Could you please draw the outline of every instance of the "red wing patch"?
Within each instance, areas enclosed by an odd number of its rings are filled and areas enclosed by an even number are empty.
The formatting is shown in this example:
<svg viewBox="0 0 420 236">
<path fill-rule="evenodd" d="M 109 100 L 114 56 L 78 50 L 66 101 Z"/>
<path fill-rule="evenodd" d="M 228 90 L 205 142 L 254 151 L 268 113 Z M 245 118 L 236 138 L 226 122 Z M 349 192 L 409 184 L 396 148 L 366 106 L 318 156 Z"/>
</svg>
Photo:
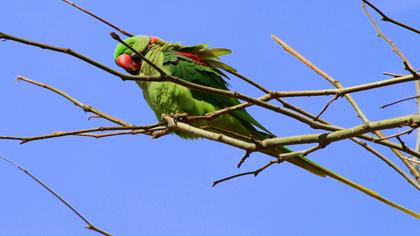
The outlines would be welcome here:
<svg viewBox="0 0 420 236">
<path fill-rule="evenodd" d="M 205 64 L 205 61 L 197 55 L 192 53 L 188 52 L 177 51 L 176 54 L 182 56 L 190 58 L 195 62 L 198 64 L 208 66 L 206 62 Z"/>
</svg>

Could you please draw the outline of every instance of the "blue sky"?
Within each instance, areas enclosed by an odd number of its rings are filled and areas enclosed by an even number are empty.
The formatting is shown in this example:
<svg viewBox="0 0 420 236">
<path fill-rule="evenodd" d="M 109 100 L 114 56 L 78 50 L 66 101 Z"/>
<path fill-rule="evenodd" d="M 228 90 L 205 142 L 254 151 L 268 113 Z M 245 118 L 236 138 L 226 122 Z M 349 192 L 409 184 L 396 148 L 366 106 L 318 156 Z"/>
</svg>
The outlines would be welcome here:
<svg viewBox="0 0 420 236">
<path fill-rule="evenodd" d="M 256 178 L 245 177 L 211 188 L 213 180 L 239 172 L 235 167 L 243 152 L 239 150 L 206 140 L 190 142 L 171 135 L 154 141 L 146 136 L 125 136 L 98 140 L 80 137 L 69 137 L 35 142 L 21 145 L 13 141 L 0 141 L 0 154 L 18 162 L 54 188 L 95 224 L 117 235 L 267 235 L 416 235 L 420 233 L 418 221 L 336 181 L 319 178 L 288 164 L 273 167 Z M 378 38 L 361 10 L 359 1 L 220 1 L 113 1 L 78 1 L 78 3 L 133 33 L 155 35 L 167 40 L 187 44 L 207 43 L 211 46 L 231 48 L 234 53 L 222 59 L 254 80 L 273 90 L 294 90 L 330 88 L 329 84 L 286 53 L 270 39 L 270 34 L 276 34 L 337 79 L 347 86 L 383 79 L 382 71 L 404 73 L 402 64 L 385 43 Z M 88 115 L 55 94 L 27 84 L 15 82 L 16 75 L 22 75 L 60 88 L 82 101 L 128 121 L 138 124 L 155 123 L 155 117 L 143 100 L 141 93 L 134 83 L 126 82 L 67 56 L 9 42 L 1 42 L 0 103 L 2 110 L 0 135 L 37 135 L 55 131 L 103 126 L 109 124 L 101 120 L 88 120 Z M 117 69 L 112 57 L 115 43 L 108 35 L 111 29 L 57 0 L 29 1 L 18 0 L 4 2 L 0 22 L 0 31 L 60 46 L 69 47 Z M 96 235 L 84 228 L 81 221 L 47 192 L 22 173 L 0 161 L 1 190 L 0 201 L 0 235 Z M 374 189 L 388 198 L 418 211 L 420 207 L 418 192 L 379 160 L 348 141 L 343 141 L 311 155 L 312 159 L 354 180 Z M 406 84 L 353 95 L 371 120 L 416 113 L 414 101 L 383 110 L 377 108 L 382 104 L 414 94 L 414 84 Z M 286 117 L 252 107 L 250 111 L 262 124 L 281 136 L 310 133 L 310 128 Z M 379 23 L 384 32 L 393 39 L 415 66 L 420 66 L 420 42 L 417 35 L 386 23 Z M 385 13 L 418 28 L 420 5 L 418 0 L 375 1 Z M 338 100 L 323 116 L 342 126 L 352 126 L 360 123 L 347 103 Z M 296 98 L 288 100 L 314 113 L 318 112 L 328 98 Z M 269 159 L 261 155 L 255 155 L 243 166 L 244 170 L 251 170 L 264 164 Z M 262 94 L 238 80 L 232 79 L 233 88 L 253 96 Z M 414 144 L 415 136 L 405 137 L 407 144 Z M 377 148 L 391 158 L 396 160 L 388 150 Z"/>
</svg>

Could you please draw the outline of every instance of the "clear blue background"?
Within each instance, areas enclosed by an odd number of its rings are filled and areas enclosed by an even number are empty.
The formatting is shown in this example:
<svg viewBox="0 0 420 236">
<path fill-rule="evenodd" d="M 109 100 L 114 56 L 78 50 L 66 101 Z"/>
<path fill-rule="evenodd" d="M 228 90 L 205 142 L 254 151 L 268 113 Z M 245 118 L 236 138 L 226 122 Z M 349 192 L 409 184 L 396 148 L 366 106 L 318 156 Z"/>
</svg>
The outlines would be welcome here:
<svg viewBox="0 0 420 236">
<path fill-rule="evenodd" d="M 34 142 L 22 145 L 14 141 L 0 141 L 0 154 L 16 161 L 31 171 L 61 194 L 95 224 L 116 235 L 266 235 L 420 235 L 419 221 L 333 180 L 319 178 L 288 164 L 273 167 L 256 178 L 245 177 L 211 188 L 212 181 L 239 172 L 234 166 L 243 154 L 240 150 L 206 140 L 192 142 L 169 136 L 156 140 L 141 135 L 94 139 L 79 137 L 68 137 Z M 294 90 L 330 88 L 329 84 L 282 50 L 270 37 L 273 32 L 347 86 L 383 79 L 382 71 L 404 73 L 402 64 L 385 43 L 379 39 L 361 9 L 359 1 L 298 1 L 294 0 L 272 1 L 186 1 L 79 1 L 78 3 L 133 33 L 155 35 L 167 40 L 188 44 L 207 43 L 211 46 L 231 48 L 234 53 L 222 59 L 266 87 L 277 90 Z M 0 123 L 0 135 L 37 135 L 57 131 L 103 126 L 110 123 L 97 119 L 91 120 L 78 108 L 53 93 L 28 84 L 14 82 L 17 74 L 50 84 L 67 92 L 84 102 L 135 124 L 154 124 L 155 119 L 134 82 L 126 82 L 68 56 L 10 42 L 0 42 L 0 105 L 2 112 Z M 3 1 L 0 17 L 0 30 L 5 32 L 56 45 L 69 47 L 117 69 L 112 57 L 115 41 L 108 36 L 111 29 L 57 0 L 39 1 Z M 84 228 L 81 221 L 53 197 L 29 178 L 6 163 L 0 162 L 0 235 L 96 235 Z M 310 158 L 352 179 L 376 190 L 385 196 L 412 209 L 420 210 L 419 193 L 397 174 L 372 155 L 350 142 L 344 140 L 314 154 Z M 384 110 L 377 108 L 382 104 L 414 94 L 414 83 L 353 94 L 371 120 L 415 113 L 415 102 L 409 102 Z M 309 133 L 308 127 L 288 118 L 255 108 L 249 111 L 272 131 L 282 136 Z M 386 0 L 377 2 L 378 6 L 391 16 L 416 27 L 420 26 L 420 0 Z M 418 35 L 386 23 L 379 23 L 384 32 L 394 40 L 415 66 L 420 67 L 420 41 Z M 349 127 L 361 123 L 345 101 L 340 100 L 332 105 L 324 117 L 341 125 Z M 329 98 L 296 98 L 288 100 L 314 113 L 319 111 Z M 244 166 L 244 170 L 252 170 L 264 164 L 269 159 L 261 155 L 254 155 Z M 259 92 L 234 78 L 231 83 L 234 88 L 252 96 L 260 96 Z M 407 144 L 414 145 L 415 136 L 405 137 Z M 399 162 L 388 150 L 378 148 L 395 161 Z"/>
</svg>

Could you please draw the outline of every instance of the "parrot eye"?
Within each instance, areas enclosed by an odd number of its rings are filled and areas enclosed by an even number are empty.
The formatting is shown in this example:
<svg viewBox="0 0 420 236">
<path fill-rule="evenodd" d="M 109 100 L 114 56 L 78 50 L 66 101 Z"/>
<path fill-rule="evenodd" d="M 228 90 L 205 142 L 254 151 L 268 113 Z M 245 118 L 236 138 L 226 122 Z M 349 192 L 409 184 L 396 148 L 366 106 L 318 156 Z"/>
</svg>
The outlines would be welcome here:
<svg viewBox="0 0 420 236">
<path fill-rule="evenodd" d="M 130 55 L 133 61 L 137 61 L 137 62 L 141 60 L 140 56 L 138 54 L 134 53 L 133 53 Z"/>
</svg>

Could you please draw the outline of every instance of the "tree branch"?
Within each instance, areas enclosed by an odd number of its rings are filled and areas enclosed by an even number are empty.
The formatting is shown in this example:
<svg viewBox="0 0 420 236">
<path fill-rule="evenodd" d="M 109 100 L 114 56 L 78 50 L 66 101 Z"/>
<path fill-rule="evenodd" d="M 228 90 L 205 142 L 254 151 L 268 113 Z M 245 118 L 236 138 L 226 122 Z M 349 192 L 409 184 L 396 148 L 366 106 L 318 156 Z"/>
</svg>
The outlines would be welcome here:
<svg viewBox="0 0 420 236">
<path fill-rule="evenodd" d="M 24 81 L 29 83 L 49 90 L 65 98 L 71 102 L 76 106 L 82 109 L 83 111 L 92 113 L 98 116 L 116 124 L 126 127 L 133 126 L 128 123 L 122 120 L 110 115 L 104 113 L 93 107 L 80 102 L 66 93 L 49 85 L 32 80 L 27 78 L 23 76 L 18 76 L 17 79 L 19 81 Z"/>
<path fill-rule="evenodd" d="M 380 10 L 375 6 L 368 1 L 366 0 L 361 0 L 374 10 L 380 15 L 381 15 L 383 21 L 387 21 L 401 27 L 416 33 L 419 34 L 420 34 L 420 30 L 419 30 L 408 25 L 402 23 L 391 18 L 386 15 Z"/>
<path fill-rule="evenodd" d="M 97 232 L 103 235 L 110 236 L 111 236 L 111 234 L 99 228 L 94 225 L 84 216 L 74 207 L 61 196 L 51 188 L 38 178 L 35 176 L 30 172 L 21 166 L 14 162 L 0 155 L 0 159 L 10 164 L 18 169 L 35 181 L 50 193 L 68 208 L 77 216 L 83 221 L 87 224 L 86 225 L 85 227 L 89 229 Z"/>
<path fill-rule="evenodd" d="M 129 37 L 135 36 L 134 35 L 120 28 L 106 20 L 105 19 L 98 16 L 83 8 L 74 3 L 67 0 L 61 0 L 64 2 L 81 11 L 96 19 L 105 24 L 116 30 L 121 33 Z"/>
<path fill-rule="evenodd" d="M 123 133 L 112 133 L 97 135 L 99 134 L 92 134 L 92 132 L 118 131 L 125 130 L 130 130 L 123 134 L 148 134 L 152 131 L 156 131 L 156 128 L 164 129 L 160 123 L 151 125 L 145 126 L 135 126 L 119 127 L 121 126 L 115 127 L 102 127 L 85 129 L 69 131 L 56 131 L 50 134 L 44 135 L 26 137 L 16 136 L 0 136 L 0 139 L 7 140 L 16 140 L 21 141 L 21 145 L 22 144 L 33 141 L 40 140 L 48 139 L 66 136 L 82 136 L 97 137 L 95 138 L 110 136 L 119 135 Z"/>
<path fill-rule="evenodd" d="M 398 56 L 402 61 L 405 67 L 405 69 L 414 75 L 418 75 L 417 74 L 415 70 L 411 64 L 405 56 L 399 49 L 394 42 L 387 37 L 380 29 L 372 17 L 369 13 L 366 7 L 366 3 L 367 4 L 376 11 L 379 10 L 367 1 L 365 0 L 361 0 L 363 1 L 362 6 L 362 8 L 372 25 L 377 33 L 377 36 L 381 38 L 388 44 L 389 44 L 392 49 Z"/>
</svg>

